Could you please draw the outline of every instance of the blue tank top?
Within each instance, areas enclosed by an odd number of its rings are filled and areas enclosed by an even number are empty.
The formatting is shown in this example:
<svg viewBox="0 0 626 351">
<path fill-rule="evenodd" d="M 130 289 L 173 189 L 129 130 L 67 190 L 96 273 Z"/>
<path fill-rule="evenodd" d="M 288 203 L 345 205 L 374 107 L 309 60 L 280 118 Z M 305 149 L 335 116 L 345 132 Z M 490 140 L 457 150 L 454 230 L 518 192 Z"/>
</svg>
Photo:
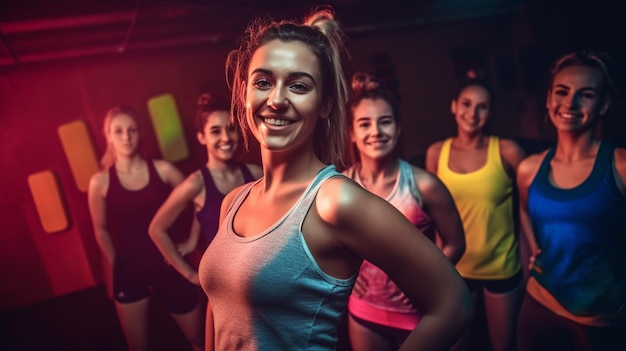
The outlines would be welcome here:
<svg viewBox="0 0 626 351">
<path fill-rule="evenodd" d="M 289 350 L 337 350 L 337 328 L 356 277 L 341 279 L 330 276 L 321 270 L 308 248 L 301 231 L 302 225 L 322 183 L 330 177 L 342 175 L 336 171 L 334 166 L 328 166 L 319 172 L 312 182 L 288 212 L 267 230 L 250 237 L 240 237 L 232 230 L 234 216 L 256 182 L 248 183 L 234 198 L 214 239 L 205 252 L 199 265 L 199 276 L 201 285 L 211 302 L 215 325 L 215 345 L 217 350 Z"/>
<path fill-rule="evenodd" d="M 162 181 L 156 170 L 153 160 L 146 160 L 149 176 L 148 184 L 144 188 L 136 190 L 129 190 L 123 187 L 120 182 L 114 166 L 109 168 L 109 184 L 106 196 L 106 215 L 107 225 L 116 253 L 116 260 L 132 265 L 136 269 L 149 269 L 162 264 L 164 259 L 149 236 L 148 228 L 155 213 L 168 196 L 172 189 L 170 185 Z"/>
<path fill-rule="evenodd" d="M 221 204 L 225 196 L 218 190 L 210 173 L 207 167 L 203 166 L 200 170 L 204 181 L 205 195 L 205 201 L 202 208 L 196 213 L 197 218 L 201 226 L 202 239 L 205 247 L 213 240 L 218 228 Z M 252 182 L 254 178 L 248 168 L 245 164 L 239 164 L 245 183 Z"/>
<path fill-rule="evenodd" d="M 554 147 L 548 151 L 528 190 L 528 209 L 537 243 L 542 251 L 536 260 L 536 265 L 540 267 L 542 272 L 533 269 L 530 274 L 569 311 L 578 316 L 600 316 L 626 313 L 626 200 L 617 186 L 613 168 L 614 147 L 603 141 L 599 148 L 593 168 L 589 177 L 575 188 L 567 189 L 555 188 L 550 182 L 550 162 L 555 152 Z"/>
</svg>

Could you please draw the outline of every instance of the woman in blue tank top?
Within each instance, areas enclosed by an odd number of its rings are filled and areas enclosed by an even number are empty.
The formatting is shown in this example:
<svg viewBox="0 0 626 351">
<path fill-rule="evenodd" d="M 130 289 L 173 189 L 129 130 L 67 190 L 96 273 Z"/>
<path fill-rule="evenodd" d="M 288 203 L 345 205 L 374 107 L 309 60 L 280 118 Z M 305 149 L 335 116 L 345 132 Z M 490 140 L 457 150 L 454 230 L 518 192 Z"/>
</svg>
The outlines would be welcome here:
<svg viewBox="0 0 626 351">
<path fill-rule="evenodd" d="M 259 178 L 263 172 L 258 165 L 237 162 L 236 154 L 239 144 L 239 133 L 230 120 L 230 108 L 228 100 L 215 94 L 203 93 L 198 100 L 198 107 L 195 118 L 198 142 L 206 147 L 207 162 L 203 167 L 189 175 L 182 184 L 176 187 L 154 216 L 149 229 L 151 238 L 170 264 L 184 277 L 194 284 L 199 285 L 197 266 L 199 259 L 217 231 L 221 203 L 225 195 L 237 186 Z M 191 202 L 195 207 L 195 215 L 190 234 L 187 240 L 175 245 L 172 241 L 168 231 L 181 213 Z M 198 257 L 183 258 L 193 252 L 199 253 Z"/>
<path fill-rule="evenodd" d="M 532 253 L 529 262 L 530 273 L 518 323 L 518 351 L 565 350 L 626 350 L 626 214 L 626 149 L 613 147 L 609 142 L 595 137 L 599 121 L 608 111 L 616 96 L 606 53 L 574 52 L 562 56 L 553 65 L 546 103 L 548 117 L 556 129 L 558 143 L 550 149 L 530 156 L 520 164 L 517 175 L 520 198 L 520 224 Z"/>
</svg>

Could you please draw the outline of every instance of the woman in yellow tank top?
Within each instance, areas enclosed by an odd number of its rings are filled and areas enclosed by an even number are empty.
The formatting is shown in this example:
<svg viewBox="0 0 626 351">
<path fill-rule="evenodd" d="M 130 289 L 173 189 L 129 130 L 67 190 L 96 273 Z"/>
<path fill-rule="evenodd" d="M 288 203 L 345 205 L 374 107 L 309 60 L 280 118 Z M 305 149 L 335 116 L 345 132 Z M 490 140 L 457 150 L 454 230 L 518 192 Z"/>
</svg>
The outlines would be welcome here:
<svg viewBox="0 0 626 351">
<path fill-rule="evenodd" d="M 451 110 L 457 125 L 457 135 L 435 143 L 428 148 L 426 156 L 426 169 L 437 175 L 450 191 L 463 221 L 467 247 L 465 253 L 455 267 L 466 281 L 475 300 L 482 297 L 485 309 L 489 337 L 493 351 L 512 350 L 514 345 L 515 325 L 522 294 L 522 273 L 513 214 L 513 180 L 517 166 L 525 156 L 525 152 L 515 141 L 488 135 L 484 129 L 490 113 L 493 95 L 491 88 L 485 81 L 473 79 L 464 83 L 451 103 Z M 454 350 L 469 350 L 470 332 L 455 345 Z"/>
</svg>

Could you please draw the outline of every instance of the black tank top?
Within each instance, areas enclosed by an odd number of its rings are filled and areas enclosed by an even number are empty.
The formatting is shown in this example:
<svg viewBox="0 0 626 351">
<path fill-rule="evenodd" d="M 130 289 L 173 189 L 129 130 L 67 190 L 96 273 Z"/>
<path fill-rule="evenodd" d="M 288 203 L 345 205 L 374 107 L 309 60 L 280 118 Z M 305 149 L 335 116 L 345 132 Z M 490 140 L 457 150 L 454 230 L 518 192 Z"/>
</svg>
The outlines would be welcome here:
<svg viewBox="0 0 626 351">
<path fill-rule="evenodd" d="M 150 238 L 148 232 L 149 225 L 154 215 L 171 191 L 172 187 L 162 181 L 156 170 L 152 160 L 147 160 L 149 176 L 148 184 L 144 188 L 137 190 L 129 190 L 123 187 L 120 182 L 114 166 L 109 168 L 109 185 L 106 197 L 106 215 L 107 225 L 116 253 L 116 264 L 123 263 L 139 270 L 154 268 L 155 264 L 163 264 L 163 257 Z"/>
</svg>

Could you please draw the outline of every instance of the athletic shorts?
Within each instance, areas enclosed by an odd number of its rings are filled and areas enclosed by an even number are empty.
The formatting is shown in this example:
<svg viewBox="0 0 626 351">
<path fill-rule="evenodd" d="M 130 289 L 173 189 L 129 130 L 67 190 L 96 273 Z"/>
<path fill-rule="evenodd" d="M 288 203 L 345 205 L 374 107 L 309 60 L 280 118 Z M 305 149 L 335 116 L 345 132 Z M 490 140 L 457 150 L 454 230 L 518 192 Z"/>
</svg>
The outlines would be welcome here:
<svg viewBox="0 0 626 351">
<path fill-rule="evenodd" d="M 120 303 L 130 303 L 139 301 L 149 296 L 151 289 L 158 296 L 169 311 L 175 314 L 181 314 L 189 312 L 198 305 L 199 301 L 198 291 L 197 287 L 179 274 L 175 269 L 164 262 L 157 267 L 147 270 L 137 270 L 130 266 L 116 260 L 114 265 L 113 280 L 113 294 L 115 300 Z"/>
<path fill-rule="evenodd" d="M 468 279 L 464 279 L 471 293 L 485 289 L 492 293 L 501 294 L 510 292 L 517 288 L 522 281 L 523 277 L 522 269 L 513 276 L 509 278 L 503 279 L 486 280 Z"/>
</svg>

